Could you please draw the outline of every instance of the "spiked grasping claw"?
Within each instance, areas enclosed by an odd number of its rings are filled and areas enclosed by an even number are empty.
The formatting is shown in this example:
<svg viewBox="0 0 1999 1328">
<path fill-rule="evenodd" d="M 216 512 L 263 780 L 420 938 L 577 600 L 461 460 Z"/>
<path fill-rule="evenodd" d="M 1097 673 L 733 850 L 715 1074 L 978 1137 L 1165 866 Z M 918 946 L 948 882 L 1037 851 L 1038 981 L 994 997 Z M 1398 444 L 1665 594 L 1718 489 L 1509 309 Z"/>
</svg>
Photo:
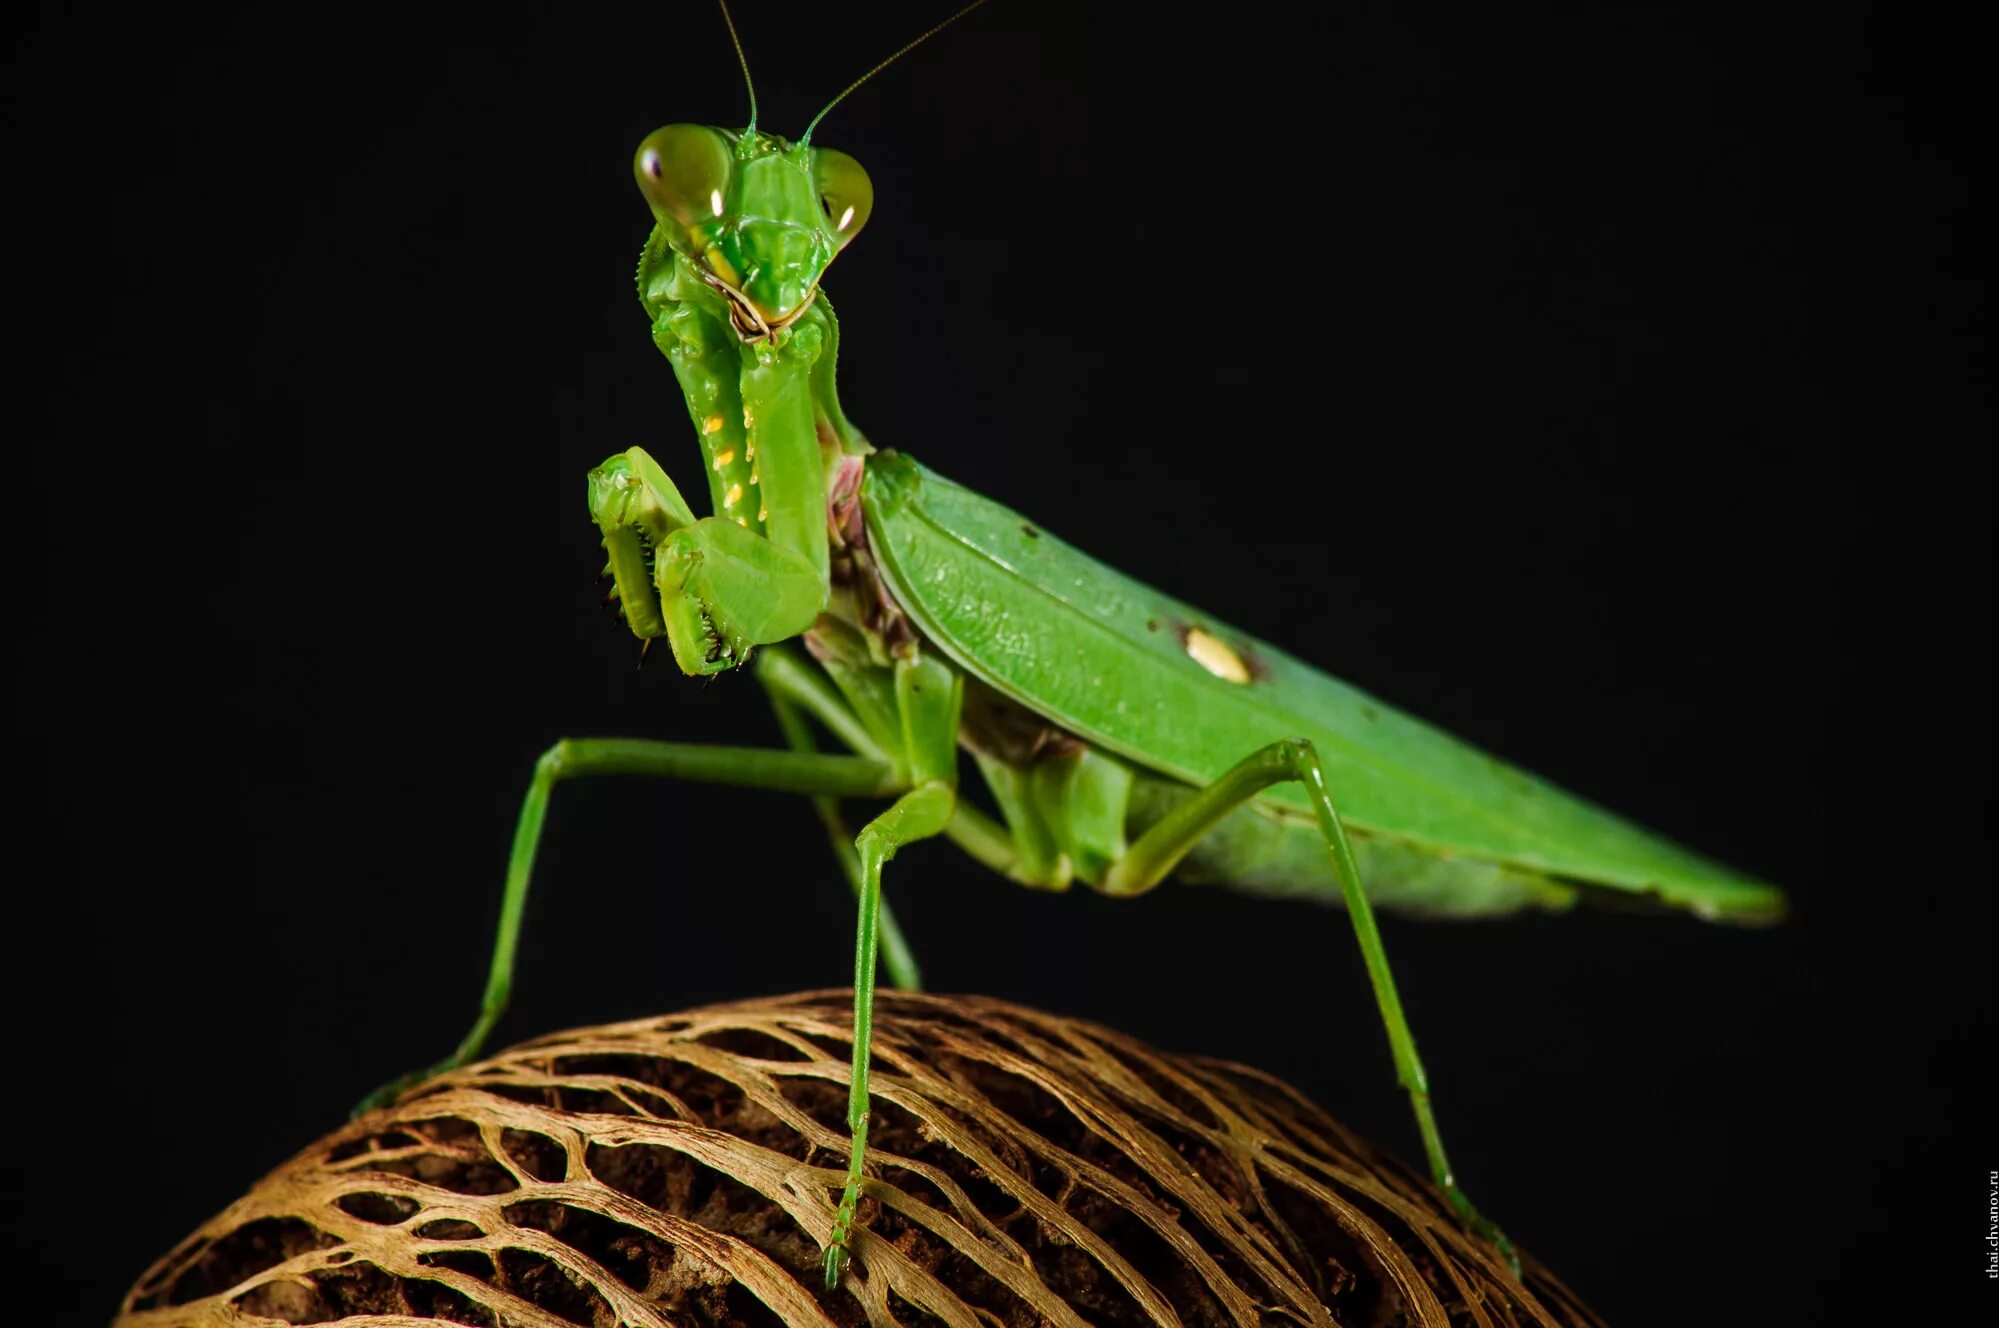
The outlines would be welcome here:
<svg viewBox="0 0 1999 1328">
<path fill-rule="evenodd" d="M 803 554 L 782 547 L 738 522 L 714 517 L 695 519 L 669 478 L 642 449 L 634 448 L 610 458 L 590 475 L 589 506 L 602 534 L 616 584 L 610 598 L 641 642 L 666 636 L 676 663 L 688 675 L 707 676 L 741 666 L 755 644 L 789 639 L 810 627 L 826 603 L 825 574 Z"/>
</svg>

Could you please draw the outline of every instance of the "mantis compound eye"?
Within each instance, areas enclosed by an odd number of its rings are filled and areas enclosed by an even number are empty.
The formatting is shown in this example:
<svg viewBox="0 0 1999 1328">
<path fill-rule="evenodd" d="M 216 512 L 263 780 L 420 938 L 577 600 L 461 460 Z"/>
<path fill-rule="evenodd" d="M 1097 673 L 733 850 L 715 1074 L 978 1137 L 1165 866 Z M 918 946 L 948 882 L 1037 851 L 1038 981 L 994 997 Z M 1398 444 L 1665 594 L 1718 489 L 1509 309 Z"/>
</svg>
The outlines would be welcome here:
<svg viewBox="0 0 1999 1328">
<path fill-rule="evenodd" d="M 836 243 L 843 248 L 863 227 L 872 209 L 873 193 L 869 177 L 856 159 L 835 149 L 814 148 L 812 165 L 814 186 Z"/>
<path fill-rule="evenodd" d="M 682 227 L 721 217 L 733 166 L 733 155 L 727 137 L 712 127 L 693 124 L 669 124 L 645 137 L 634 157 L 634 176 L 656 217 L 663 222 L 669 220 Z"/>
</svg>

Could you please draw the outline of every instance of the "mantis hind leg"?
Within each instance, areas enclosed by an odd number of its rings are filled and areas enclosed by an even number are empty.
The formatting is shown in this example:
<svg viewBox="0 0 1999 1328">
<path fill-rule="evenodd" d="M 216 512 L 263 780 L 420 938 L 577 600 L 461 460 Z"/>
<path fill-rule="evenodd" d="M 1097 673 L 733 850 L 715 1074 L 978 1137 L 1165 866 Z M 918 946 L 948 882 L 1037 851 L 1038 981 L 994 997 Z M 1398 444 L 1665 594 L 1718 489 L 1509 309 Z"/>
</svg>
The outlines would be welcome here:
<svg viewBox="0 0 1999 1328">
<path fill-rule="evenodd" d="M 1516 1250 L 1499 1229 L 1481 1215 L 1457 1183 L 1436 1123 L 1427 1077 L 1396 988 L 1373 911 L 1363 889 L 1351 845 L 1334 804 L 1313 744 L 1302 740 L 1284 740 L 1258 750 L 1147 829 L 1104 874 L 1099 888 L 1113 895 L 1137 894 L 1157 885 L 1203 836 L 1234 810 L 1273 784 L 1294 780 L 1305 787 L 1330 855 L 1389 1039 L 1398 1080 L 1409 1095 L 1434 1181 L 1459 1217 L 1474 1231 L 1492 1242 L 1518 1277 L 1520 1269 Z"/>
<path fill-rule="evenodd" d="M 385 1083 L 354 1107 L 356 1114 L 389 1101 L 411 1084 L 474 1059 L 507 1008 L 516 968 L 518 942 L 534 865 L 551 793 L 557 783 L 582 776 L 642 775 L 745 786 L 828 798 L 893 796 L 908 786 L 891 762 L 870 757 L 620 739 L 564 739 L 551 746 L 539 759 L 522 804 L 510 852 L 497 932 L 477 1019 L 456 1048 L 440 1062 Z"/>
</svg>

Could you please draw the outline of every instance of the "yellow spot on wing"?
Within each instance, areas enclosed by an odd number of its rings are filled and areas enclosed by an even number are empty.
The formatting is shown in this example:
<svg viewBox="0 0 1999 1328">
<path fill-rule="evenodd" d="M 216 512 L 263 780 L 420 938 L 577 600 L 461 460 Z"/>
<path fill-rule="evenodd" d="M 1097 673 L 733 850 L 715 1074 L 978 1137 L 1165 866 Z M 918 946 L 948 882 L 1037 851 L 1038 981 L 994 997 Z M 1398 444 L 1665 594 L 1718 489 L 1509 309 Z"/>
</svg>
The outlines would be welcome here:
<svg viewBox="0 0 1999 1328">
<path fill-rule="evenodd" d="M 719 472 L 735 460 L 735 449 L 731 448 L 716 453 L 712 467 Z"/>
<path fill-rule="evenodd" d="M 1188 628 L 1185 638 L 1185 649 L 1192 659 L 1217 677 L 1239 684 L 1247 684 L 1251 679 L 1249 669 L 1239 654 L 1218 638 L 1198 628 Z"/>
<path fill-rule="evenodd" d="M 725 421 L 721 415 L 711 415 L 704 420 L 703 429 L 704 433 L 713 435 L 724 427 Z"/>
<path fill-rule="evenodd" d="M 724 506 L 733 507 L 741 500 L 743 492 L 743 486 L 739 483 L 731 486 L 724 499 Z"/>
</svg>

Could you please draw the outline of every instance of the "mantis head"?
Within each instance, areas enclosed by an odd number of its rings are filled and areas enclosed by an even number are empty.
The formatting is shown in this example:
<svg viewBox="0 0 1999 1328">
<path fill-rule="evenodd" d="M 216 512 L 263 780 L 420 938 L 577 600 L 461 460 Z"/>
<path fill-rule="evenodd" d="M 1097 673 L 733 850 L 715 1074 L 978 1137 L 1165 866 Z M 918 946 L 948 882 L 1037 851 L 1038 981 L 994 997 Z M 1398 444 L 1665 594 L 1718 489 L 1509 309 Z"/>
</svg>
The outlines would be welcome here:
<svg viewBox="0 0 1999 1328">
<path fill-rule="evenodd" d="M 749 128 L 739 134 L 699 124 L 670 124 L 645 137 L 634 157 L 634 174 L 665 238 L 708 282 L 727 297 L 736 331 L 747 340 L 767 337 L 790 324 L 811 304 L 827 266 L 865 224 L 874 200 L 868 175 L 854 158 L 836 150 L 787 141 Z"/>
<path fill-rule="evenodd" d="M 825 269 L 867 221 L 873 199 L 871 182 L 857 161 L 843 152 L 812 146 L 812 134 L 825 115 L 870 78 L 986 2 L 973 0 L 883 60 L 851 83 L 814 117 L 796 143 L 758 131 L 755 88 L 726 0 L 719 4 L 742 67 L 750 105 L 749 124 L 740 134 L 698 124 L 669 124 L 648 135 L 635 154 L 634 173 L 664 237 L 709 283 L 727 296 L 735 329 L 745 341 L 767 340 L 794 321 L 811 303 Z"/>
</svg>

